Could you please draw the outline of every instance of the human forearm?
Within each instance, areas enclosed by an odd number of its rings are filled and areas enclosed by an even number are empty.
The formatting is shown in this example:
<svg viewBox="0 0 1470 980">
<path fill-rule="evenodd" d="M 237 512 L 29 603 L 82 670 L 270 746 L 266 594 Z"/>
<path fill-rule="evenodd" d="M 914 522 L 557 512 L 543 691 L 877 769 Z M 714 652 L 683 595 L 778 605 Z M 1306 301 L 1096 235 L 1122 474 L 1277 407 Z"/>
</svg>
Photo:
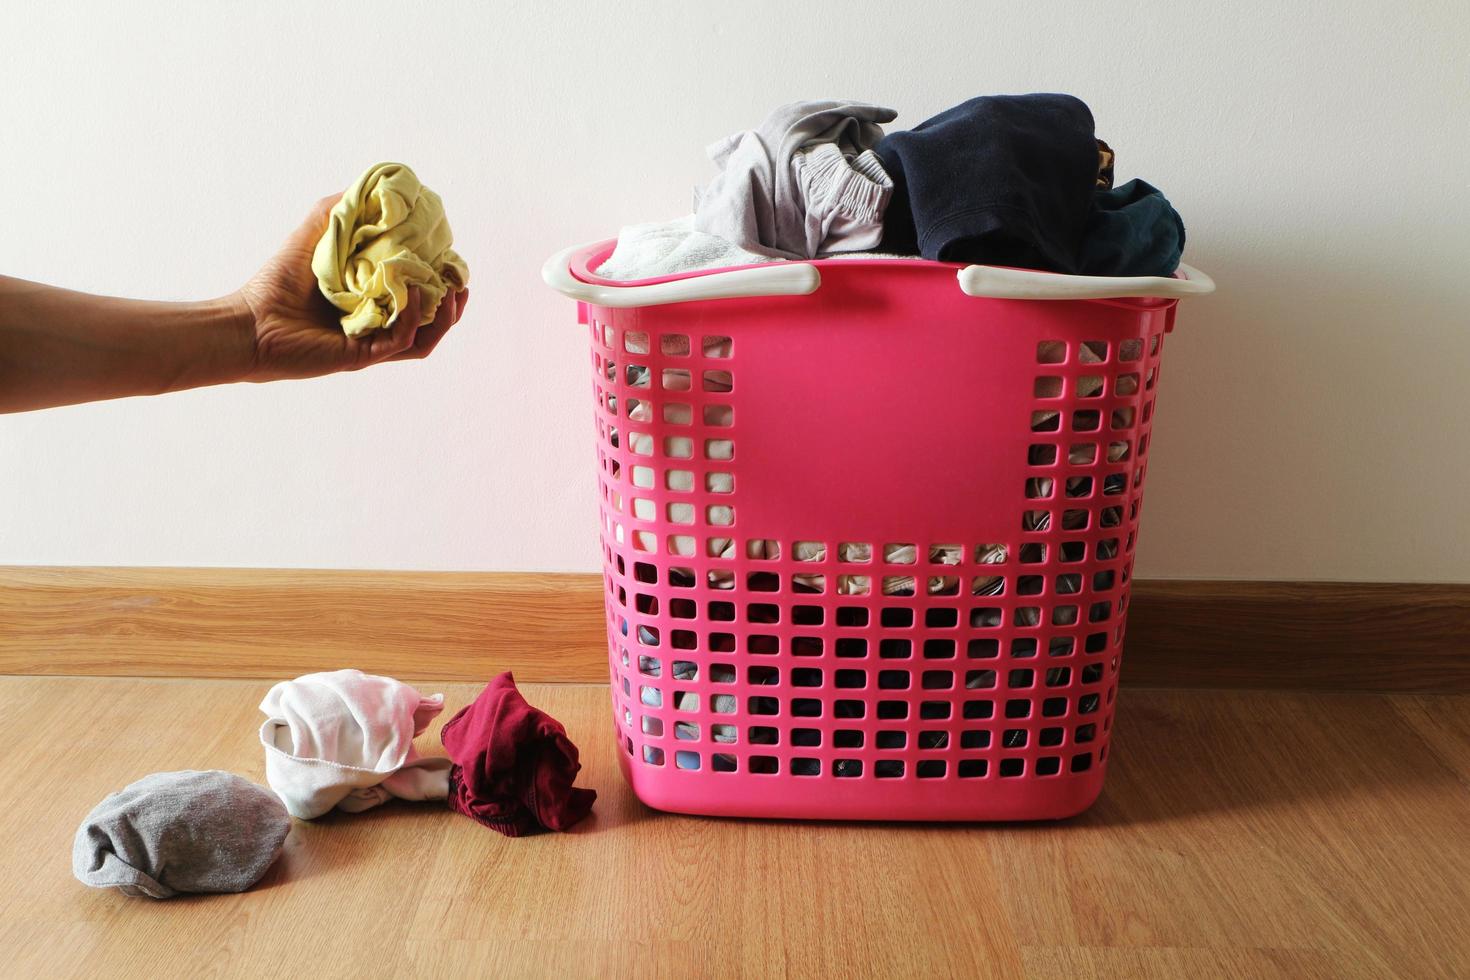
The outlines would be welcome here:
<svg viewBox="0 0 1470 980">
<path fill-rule="evenodd" d="M 252 366 L 255 338 L 250 312 L 237 297 L 201 302 L 167 303 L 96 296 L 0 276 L 0 414 L 136 395 L 154 394 L 245 379 Z"/>
</svg>

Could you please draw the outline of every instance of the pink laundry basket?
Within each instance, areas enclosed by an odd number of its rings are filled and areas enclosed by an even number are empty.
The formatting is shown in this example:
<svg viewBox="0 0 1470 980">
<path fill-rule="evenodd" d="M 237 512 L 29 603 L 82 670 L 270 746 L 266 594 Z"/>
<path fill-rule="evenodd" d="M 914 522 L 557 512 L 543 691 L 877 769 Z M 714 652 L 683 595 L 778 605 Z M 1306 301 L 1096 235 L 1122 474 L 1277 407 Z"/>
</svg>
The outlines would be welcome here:
<svg viewBox="0 0 1470 980">
<path fill-rule="evenodd" d="M 1092 804 L 1104 780 L 1161 354 L 1179 297 L 1213 290 L 1209 277 L 1183 266 L 1179 278 L 1102 279 L 912 260 L 819 260 L 616 284 L 593 274 L 615 245 L 610 241 L 565 250 L 542 270 L 549 284 L 575 299 L 590 339 L 614 724 L 625 775 L 641 800 L 661 810 L 729 816 L 924 820 L 997 820 L 1067 818 Z"/>
</svg>

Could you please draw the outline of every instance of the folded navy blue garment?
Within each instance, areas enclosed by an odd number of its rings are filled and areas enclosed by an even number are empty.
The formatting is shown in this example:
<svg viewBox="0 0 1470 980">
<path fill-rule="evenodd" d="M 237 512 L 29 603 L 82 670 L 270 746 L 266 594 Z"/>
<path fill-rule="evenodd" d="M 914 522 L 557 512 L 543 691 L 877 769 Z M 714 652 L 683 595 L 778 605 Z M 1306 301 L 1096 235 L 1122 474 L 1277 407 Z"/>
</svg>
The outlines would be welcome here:
<svg viewBox="0 0 1470 980">
<path fill-rule="evenodd" d="M 977 97 L 935 116 L 911 130 L 887 135 L 875 150 L 896 187 L 885 215 L 882 251 L 921 255 L 927 259 L 1028 267 L 1074 274 L 1093 208 L 1099 169 L 1099 150 L 1090 109 L 1076 97 L 1062 94 Z"/>
<path fill-rule="evenodd" d="M 1114 189 L 1098 192 L 1083 241 L 1078 263 L 1081 274 L 1109 276 L 1169 276 L 1179 265 L 1185 241 L 1185 229 L 1181 218 L 1161 192 L 1143 180 L 1134 179 Z"/>
</svg>

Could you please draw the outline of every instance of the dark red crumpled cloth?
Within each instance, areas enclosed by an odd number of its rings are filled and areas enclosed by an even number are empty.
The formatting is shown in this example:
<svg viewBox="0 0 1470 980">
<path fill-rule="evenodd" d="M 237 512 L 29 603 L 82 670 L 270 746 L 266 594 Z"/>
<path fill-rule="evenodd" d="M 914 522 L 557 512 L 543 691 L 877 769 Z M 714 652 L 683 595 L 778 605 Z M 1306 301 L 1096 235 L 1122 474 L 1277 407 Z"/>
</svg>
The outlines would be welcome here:
<svg viewBox="0 0 1470 980">
<path fill-rule="evenodd" d="M 494 678 L 472 704 L 458 712 L 442 729 L 441 740 L 453 764 L 450 771 L 448 806 L 507 836 L 516 837 L 547 830 L 565 831 L 588 814 L 596 797 L 595 791 L 572 786 L 579 769 L 578 751 L 559 722 L 528 704 L 518 691 L 510 671 Z"/>
</svg>

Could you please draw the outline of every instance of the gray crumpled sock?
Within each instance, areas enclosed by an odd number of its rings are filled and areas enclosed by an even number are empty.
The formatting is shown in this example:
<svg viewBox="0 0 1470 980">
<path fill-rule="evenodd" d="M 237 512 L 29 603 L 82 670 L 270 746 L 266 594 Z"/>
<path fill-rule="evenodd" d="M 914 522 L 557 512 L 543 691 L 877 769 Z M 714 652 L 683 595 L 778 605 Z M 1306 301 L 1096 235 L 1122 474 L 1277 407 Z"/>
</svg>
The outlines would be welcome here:
<svg viewBox="0 0 1470 980">
<path fill-rule="evenodd" d="M 115 888 L 125 894 L 163 899 L 182 893 L 242 892 L 257 882 L 279 855 L 292 824 L 285 807 L 275 794 L 236 775 L 220 771 L 187 771 L 154 773 L 103 799 L 78 827 L 73 846 L 73 872 L 80 882 L 92 887 Z"/>
</svg>

